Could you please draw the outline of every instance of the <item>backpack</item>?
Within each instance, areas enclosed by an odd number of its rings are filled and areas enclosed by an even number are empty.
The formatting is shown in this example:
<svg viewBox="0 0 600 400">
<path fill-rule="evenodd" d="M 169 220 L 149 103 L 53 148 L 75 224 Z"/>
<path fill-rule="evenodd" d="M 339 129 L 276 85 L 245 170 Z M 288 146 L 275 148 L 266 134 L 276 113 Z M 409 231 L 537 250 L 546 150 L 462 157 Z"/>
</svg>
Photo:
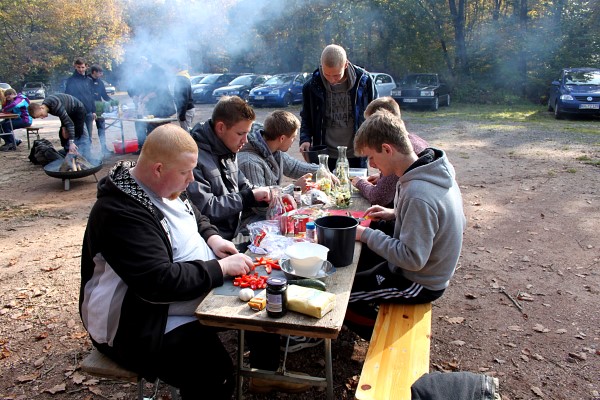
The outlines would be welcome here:
<svg viewBox="0 0 600 400">
<path fill-rule="evenodd" d="M 33 145 L 30 152 L 29 159 L 33 164 L 40 165 L 44 166 L 55 160 L 65 158 L 56 150 L 55 150 L 52 144 L 48 139 L 40 139 L 34 140 Z"/>
</svg>

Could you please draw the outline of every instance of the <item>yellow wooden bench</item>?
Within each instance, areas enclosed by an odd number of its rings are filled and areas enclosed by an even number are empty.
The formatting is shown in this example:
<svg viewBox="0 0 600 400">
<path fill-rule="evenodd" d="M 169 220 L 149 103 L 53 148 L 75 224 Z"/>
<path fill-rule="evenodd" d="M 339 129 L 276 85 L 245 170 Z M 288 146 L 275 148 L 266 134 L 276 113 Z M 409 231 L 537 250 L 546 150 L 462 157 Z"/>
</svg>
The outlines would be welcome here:
<svg viewBox="0 0 600 400">
<path fill-rule="evenodd" d="M 413 383 L 424 374 L 429 372 L 431 324 L 431 303 L 415 305 L 393 304 L 381 304 L 355 396 L 359 400 L 410 400 L 411 396 L 410 389 Z"/>
<path fill-rule="evenodd" d="M 144 379 L 136 373 L 124 368 L 114 361 L 94 348 L 88 356 L 81 362 L 81 369 L 91 375 L 104 378 L 137 383 L 137 387 L 138 391 L 137 396 L 137 400 L 152 400 L 157 398 L 159 383 L 158 379 L 154 384 L 154 388 L 152 397 L 144 397 Z M 179 396 L 175 388 L 170 387 L 172 399 L 178 399 Z"/>
</svg>

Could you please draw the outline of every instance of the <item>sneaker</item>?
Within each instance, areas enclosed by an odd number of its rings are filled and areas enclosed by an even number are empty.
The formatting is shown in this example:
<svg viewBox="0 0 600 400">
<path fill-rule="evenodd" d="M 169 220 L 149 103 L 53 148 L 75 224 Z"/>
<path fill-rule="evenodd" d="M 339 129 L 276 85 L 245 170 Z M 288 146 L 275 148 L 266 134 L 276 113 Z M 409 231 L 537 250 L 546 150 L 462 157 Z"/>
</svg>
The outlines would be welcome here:
<svg viewBox="0 0 600 400">
<path fill-rule="evenodd" d="M 314 347 L 323 343 L 323 338 L 316 338 L 300 336 L 296 336 L 290 335 L 289 338 L 288 353 L 293 353 L 307 348 Z M 281 350 L 284 351 L 286 346 L 287 338 L 282 336 L 283 341 L 281 346 Z"/>
<path fill-rule="evenodd" d="M 13 143 L 9 143 L 11 144 L 5 144 L 0 147 L 0 151 L 6 152 L 9 151 L 15 151 L 16 149 L 16 145 Z"/>
<path fill-rule="evenodd" d="M 249 392 L 256 394 L 265 394 L 273 392 L 296 393 L 300 393 L 308 391 L 311 387 L 311 385 L 307 383 L 294 383 L 283 381 L 258 378 L 249 378 Z M 294 374 L 301 375 L 309 375 L 299 372 L 293 372 Z"/>
</svg>

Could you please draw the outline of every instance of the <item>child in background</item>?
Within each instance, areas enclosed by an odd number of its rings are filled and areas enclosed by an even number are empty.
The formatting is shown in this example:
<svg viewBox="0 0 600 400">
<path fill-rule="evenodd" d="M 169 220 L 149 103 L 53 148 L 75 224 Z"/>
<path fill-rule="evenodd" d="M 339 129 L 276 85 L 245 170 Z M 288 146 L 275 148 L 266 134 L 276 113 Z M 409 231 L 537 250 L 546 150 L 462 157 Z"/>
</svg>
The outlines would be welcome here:
<svg viewBox="0 0 600 400">
<path fill-rule="evenodd" d="M 366 198 L 372 205 L 379 205 L 390 208 L 393 207 L 393 203 L 396 191 L 396 185 L 399 178 L 395 175 L 384 176 L 381 174 L 372 175 L 367 178 L 361 177 L 354 177 L 351 184 L 358 189 L 362 196 Z M 364 113 L 366 119 L 379 110 L 387 110 L 399 118 L 401 118 L 401 113 L 400 108 L 396 101 L 390 96 L 375 99 L 368 105 Z M 417 155 L 430 146 L 424 139 L 414 134 L 408 133 L 408 137 L 413 147 L 414 151 Z"/>
<path fill-rule="evenodd" d="M 7 113 L 18 114 L 20 117 L 10 120 L 5 120 L 1 125 L 3 133 L 7 134 L 13 132 L 13 129 L 17 129 L 29 127 L 32 123 L 32 119 L 28 112 L 29 99 L 24 95 L 20 93 L 18 94 L 13 88 L 5 90 L 4 94 L 5 98 L 3 105 L 2 112 Z M 20 145 L 22 141 L 20 139 L 16 139 L 14 135 L 4 135 L 5 144 L 0 147 L 0 151 L 14 151 L 18 145 Z"/>
</svg>

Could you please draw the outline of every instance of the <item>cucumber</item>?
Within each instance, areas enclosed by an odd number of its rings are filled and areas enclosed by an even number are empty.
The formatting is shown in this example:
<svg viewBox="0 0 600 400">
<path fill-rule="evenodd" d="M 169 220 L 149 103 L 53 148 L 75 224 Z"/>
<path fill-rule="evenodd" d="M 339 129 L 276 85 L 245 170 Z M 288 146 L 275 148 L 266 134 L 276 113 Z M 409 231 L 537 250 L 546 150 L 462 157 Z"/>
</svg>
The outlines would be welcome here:
<svg viewBox="0 0 600 400">
<path fill-rule="evenodd" d="M 307 287 L 315 289 L 322 291 L 326 291 L 326 284 L 323 282 L 319 280 L 306 278 L 307 279 L 302 279 L 288 280 L 288 283 L 291 284 Z"/>
</svg>

